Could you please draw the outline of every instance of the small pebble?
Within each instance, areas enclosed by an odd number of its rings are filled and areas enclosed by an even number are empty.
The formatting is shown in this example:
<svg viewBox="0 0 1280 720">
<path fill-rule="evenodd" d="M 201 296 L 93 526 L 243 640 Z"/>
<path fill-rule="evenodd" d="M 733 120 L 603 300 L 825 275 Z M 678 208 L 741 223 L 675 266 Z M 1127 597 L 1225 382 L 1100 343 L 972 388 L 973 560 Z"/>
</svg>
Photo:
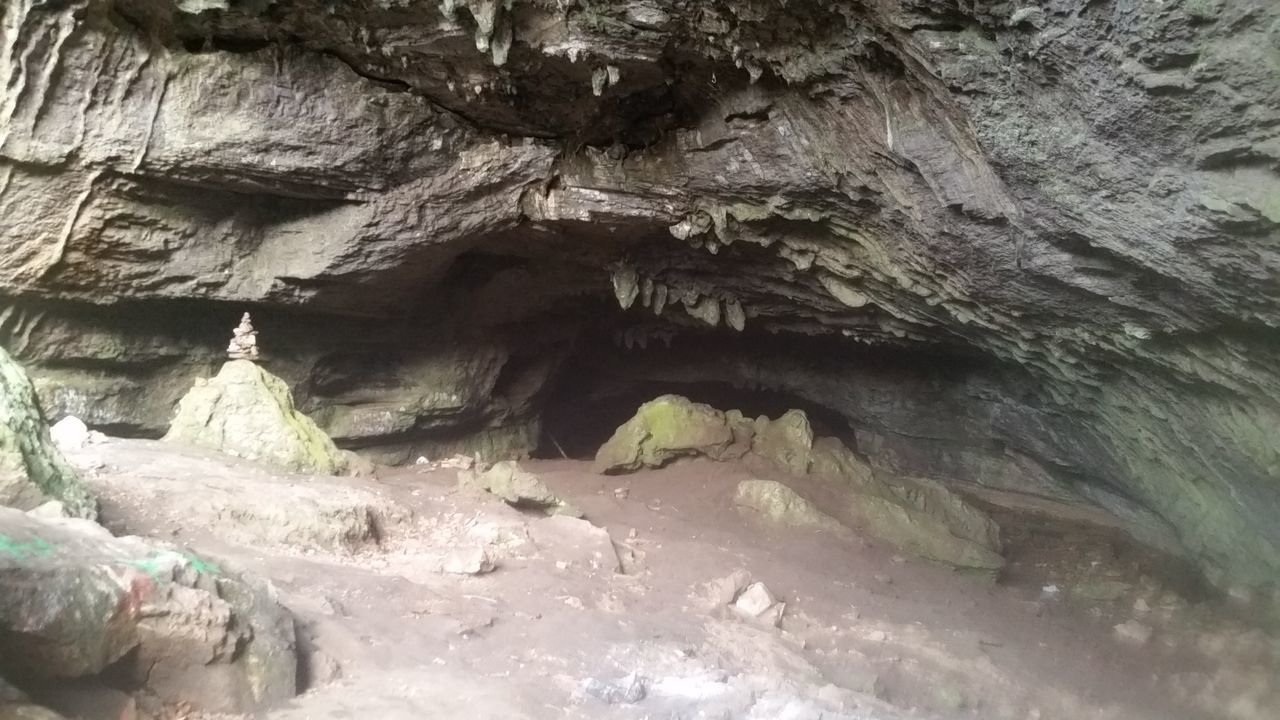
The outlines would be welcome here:
<svg viewBox="0 0 1280 720">
<path fill-rule="evenodd" d="M 1153 632 L 1152 628 L 1134 620 L 1131 620 L 1114 626 L 1114 632 L 1117 639 L 1126 644 L 1137 646 L 1143 646 L 1149 642 Z"/>
</svg>

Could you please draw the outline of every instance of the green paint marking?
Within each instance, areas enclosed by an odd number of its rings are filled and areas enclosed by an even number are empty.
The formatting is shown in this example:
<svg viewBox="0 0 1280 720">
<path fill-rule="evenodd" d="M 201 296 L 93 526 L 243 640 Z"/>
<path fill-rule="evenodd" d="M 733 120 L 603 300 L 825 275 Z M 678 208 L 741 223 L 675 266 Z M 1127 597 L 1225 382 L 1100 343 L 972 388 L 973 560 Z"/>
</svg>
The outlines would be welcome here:
<svg viewBox="0 0 1280 720">
<path fill-rule="evenodd" d="M 147 558 L 149 559 L 125 561 L 125 564 L 143 571 L 155 581 L 159 581 L 162 568 L 161 558 Z"/>
<path fill-rule="evenodd" d="M 220 568 L 215 564 L 206 561 L 190 553 L 187 553 L 183 555 L 188 561 L 193 569 L 200 573 L 207 573 L 216 575 L 221 574 Z"/>
<path fill-rule="evenodd" d="M 35 536 L 26 541 L 19 541 L 6 535 L 0 535 L 0 552 L 18 560 L 24 560 L 30 558 L 46 557 L 53 554 L 55 550 L 52 544 L 42 538 Z"/>
<path fill-rule="evenodd" d="M 221 574 L 220 568 L 215 564 L 206 561 L 190 553 L 177 553 L 165 550 L 152 551 L 150 556 L 144 559 L 124 561 L 124 564 L 141 570 L 150 576 L 154 580 L 159 581 L 163 572 L 174 566 L 173 560 L 176 556 L 187 562 L 190 567 L 198 573 L 215 574 Z"/>
</svg>

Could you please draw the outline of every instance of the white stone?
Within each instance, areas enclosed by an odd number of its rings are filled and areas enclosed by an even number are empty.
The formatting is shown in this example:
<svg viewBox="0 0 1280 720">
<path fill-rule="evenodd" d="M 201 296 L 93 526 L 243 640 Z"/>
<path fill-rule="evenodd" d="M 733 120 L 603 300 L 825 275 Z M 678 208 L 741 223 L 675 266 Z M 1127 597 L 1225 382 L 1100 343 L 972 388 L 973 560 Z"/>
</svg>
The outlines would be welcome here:
<svg viewBox="0 0 1280 720">
<path fill-rule="evenodd" d="M 495 569 L 495 564 L 485 547 L 471 547 L 455 549 L 445 558 L 442 569 L 447 573 L 476 575 L 488 573 Z"/>
<path fill-rule="evenodd" d="M 1147 644 L 1150 640 L 1153 633 L 1152 628 L 1135 620 L 1131 620 L 1114 626 L 1114 632 L 1117 639 L 1126 644 L 1140 646 Z"/>
<path fill-rule="evenodd" d="M 50 434 L 54 442 L 60 449 L 67 450 L 80 449 L 88 443 L 90 438 L 90 432 L 85 424 L 79 419 L 74 416 L 67 416 L 53 425 L 50 429 Z"/>
<path fill-rule="evenodd" d="M 44 519 L 62 519 L 71 517 L 62 502 L 56 500 L 52 500 L 42 504 L 34 509 L 27 511 L 27 515 Z"/>
<path fill-rule="evenodd" d="M 735 609 L 751 617 L 758 617 L 768 611 L 778 600 L 762 582 L 755 582 L 742 591 L 734 602 Z"/>
<path fill-rule="evenodd" d="M 705 587 L 705 593 L 714 607 L 732 605 L 743 590 L 751 581 L 750 575 L 745 570 L 739 569 L 727 576 L 710 582 Z"/>
</svg>

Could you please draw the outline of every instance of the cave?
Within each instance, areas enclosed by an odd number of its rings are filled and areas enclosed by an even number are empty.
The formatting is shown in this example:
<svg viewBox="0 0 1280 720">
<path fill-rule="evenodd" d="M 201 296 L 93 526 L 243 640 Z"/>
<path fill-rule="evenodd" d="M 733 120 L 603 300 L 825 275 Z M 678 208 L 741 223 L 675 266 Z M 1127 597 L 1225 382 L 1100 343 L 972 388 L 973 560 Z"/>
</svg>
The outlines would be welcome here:
<svg viewBox="0 0 1280 720">
<path fill-rule="evenodd" d="M 1002 613 L 1023 640 L 975 641 L 1011 679 L 983 685 L 954 666 L 923 666 L 927 682 L 861 648 L 872 670 L 838 670 L 821 638 L 787 647 L 825 679 L 774 708 L 759 688 L 719 683 L 756 699 L 716 717 L 1031 717 L 1162 717 L 1254 720 L 1280 713 L 1280 253 L 1280 7 L 1267 0 L 1179 0 L 1175 2 L 839 0 L 399 0 L 8 0 L 0 23 L 0 344 L 28 373 L 48 424 L 72 417 L 106 438 L 101 457 L 67 453 L 100 496 L 100 522 L 117 535 L 172 536 L 285 585 L 320 571 L 264 564 L 224 545 L 255 545 L 214 525 L 165 525 L 169 474 L 208 472 L 208 489 L 259 472 L 199 455 L 176 462 L 161 450 L 181 399 L 227 363 L 229 331 L 249 312 L 265 369 L 288 385 L 291 404 L 371 474 L 348 492 L 432 497 L 434 511 L 368 510 L 370 528 L 326 534 L 337 545 L 409 543 L 409 526 L 454 501 L 431 483 L 510 461 L 537 474 L 632 554 L 649 526 L 673 548 L 671 578 L 713 573 L 700 549 L 734 547 L 818 595 L 795 610 L 865 637 L 903 636 L 822 605 L 869 603 L 877 620 L 997 636 Z M 756 434 L 800 410 L 811 442 L 828 439 L 870 478 L 890 478 L 876 501 L 937 516 L 953 503 L 999 527 L 1003 567 L 978 579 L 946 572 L 871 534 L 831 542 L 738 528 L 722 494 L 739 482 L 782 481 L 829 515 L 867 489 L 780 476 L 776 467 L 693 447 L 622 473 L 589 468 L 647 402 L 678 395 Z M 717 710 L 711 699 L 671 701 L 658 678 L 623 673 L 615 685 L 596 679 L 557 696 L 516 670 L 482 717 L 633 717 Z M 394 684 L 470 688 L 475 675 L 406 648 L 385 683 L 350 670 L 362 707 L 308 679 L 301 712 L 253 706 L 283 720 L 341 705 L 373 717 L 463 716 L 437 695 L 396 709 Z M 342 603 L 302 584 L 286 591 L 300 646 L 337 648 Z M 1031 699 L 999 695 L 1055 674 L 1040 634 L 1081 666 L 1119 642 L 1119 656 Z M 423 578 L 396 565 L 407 544 L 372 564 L 395 579 L 353 580 L 360 596 L 412 597 Z M 496 611 L 458 635 L 495 654 L 519 650 Z M 60 682 L 42 678 L 26 694 L 74 719 L 93 720 L 96 700 L 55 702 Z M 162 655 L 131 677 L 125 695 L 177 676 Z M 15 646 L 0 627 L 0 674 L 22 687 Z M 456 587 L 518 617 L 561 617 Z M 258 697 L 225 672 L 214 680 L 224 697 Z M 300 660 L 317 677 L 337 663 L 322 653 Z M 789 575 L 817 558 L 832 568 L 807 580 Z M 842 592 L 912 598 L 898 609 Z M 779 610 L 786 643 L 805 635 Z M 653 614 L 644 632 L 679 634 Z M 137 488 L 109 485 L 134 466 Z M 260 532 L 293 527 L 275 515 Z M 535 523 L 537 503 L 511 522 Z M 173 505 L 200 515 L 203 499 Z M 369 618 L 363 638 L 386 631 Z M 1158 675 L 1145 691 L 1128 681 Z"/>
</svg>

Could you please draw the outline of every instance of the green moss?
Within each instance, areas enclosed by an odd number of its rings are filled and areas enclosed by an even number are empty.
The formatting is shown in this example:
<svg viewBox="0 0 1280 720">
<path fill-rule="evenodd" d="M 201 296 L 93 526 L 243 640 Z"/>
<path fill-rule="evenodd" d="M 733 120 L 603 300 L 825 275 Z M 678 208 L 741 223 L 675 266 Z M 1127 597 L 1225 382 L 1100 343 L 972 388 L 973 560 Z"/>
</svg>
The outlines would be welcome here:
<svg viewBox="0 0 1280 720">
<path fill-rule="evenodd" d="M 39 405 L 34 387 L 21 367 L 0 347 L 0 504 L 12 505 L 21 509 L 30 509 L 50 498 L 60 500 L 68 512 L 79 517 L 93 518 L 96 514 L 96 500 L 82 484 L 76 473 L 53 444 Z"/>
<path fill-rule="evenodd" d="M 642 405 L 634 416 L 618 429 L 600 449 L 596 457 L 596 469 L 601 472 L 636 470 L 642 467 L 659 467 L 679 457 L 702 455 L 715 459 L 721 459 L 735 443 L 734 430 L 725 414 L 706 405 L 695 403 L 677 395 L 665 395 Z"/>
</svg>

